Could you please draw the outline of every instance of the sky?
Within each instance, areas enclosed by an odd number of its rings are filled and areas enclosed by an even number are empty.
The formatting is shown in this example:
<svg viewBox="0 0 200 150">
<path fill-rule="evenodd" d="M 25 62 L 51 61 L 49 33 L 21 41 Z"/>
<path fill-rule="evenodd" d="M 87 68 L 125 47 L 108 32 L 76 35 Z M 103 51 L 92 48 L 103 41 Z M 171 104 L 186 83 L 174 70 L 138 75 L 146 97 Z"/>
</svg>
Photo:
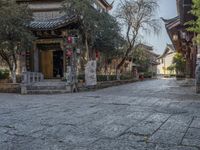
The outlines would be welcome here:
<svg viewBox="0 0 200 150">
<path fill-rule="evenodd" d="M 152 35 L 154 34 L 148 35 L 150 34 L 143 35 L 142 43 L 143 41 L 144 43 L 154 47 L 154 51 L 159 54 L 162 54 L 166 47 L 166 44 L 170 44 L 171 42 L 171 40 L 170 40 L 164 25 L 164 23 L 165 22 L 161 21 L 162 27 L 162 29 L 159 35 Z M 163 17 L 165 19 L 169 19 L 177 16 L 176 0 L 158 0 L 159 2 L 159 7 L 157 16 L 158 18 Z M 117 2 L 120 0 L 115 0 L 113 12 L 116 10 Z"/>
</svg>

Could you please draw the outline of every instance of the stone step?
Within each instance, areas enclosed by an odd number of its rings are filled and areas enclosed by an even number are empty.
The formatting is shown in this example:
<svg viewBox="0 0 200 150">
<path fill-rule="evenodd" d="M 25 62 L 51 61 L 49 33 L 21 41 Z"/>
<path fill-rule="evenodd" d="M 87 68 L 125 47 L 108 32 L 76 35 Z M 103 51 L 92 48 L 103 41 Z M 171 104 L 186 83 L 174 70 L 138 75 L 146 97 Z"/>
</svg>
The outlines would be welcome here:
<svg viewBox="0 0 200 150">
<path fill-rule="evenodd" d="M 67 85 L 51 85 L 53 86 L 47 85 L 33 85 L 31 86 L 27 86 L 27 90 L 65 90 L 66 86 Z"/>
<path fill-rule="evenodd" d="M 67 82 L 57 81 L 48 81 L 50 80 L 46 81 L 35 83 L 31 85 L 25 86 L 23 87 L 22 85 L 21 89 L 21 93 L 24 94 L 58 94 L 67 93 L 71 92 L 71 86 L 67 86 L 66 83 Z"/>
<path fill-rule="evenodd" d="M 60 94 L 69 93 L 72 91 L 70 90 L 27 90 L 27 94 Z"/>
<path fill-rule="evenodd" d="M 64 82 L 40 82 L 32 84 L 32 86 L 63 86 L 67 84 Z"/>
</svg>

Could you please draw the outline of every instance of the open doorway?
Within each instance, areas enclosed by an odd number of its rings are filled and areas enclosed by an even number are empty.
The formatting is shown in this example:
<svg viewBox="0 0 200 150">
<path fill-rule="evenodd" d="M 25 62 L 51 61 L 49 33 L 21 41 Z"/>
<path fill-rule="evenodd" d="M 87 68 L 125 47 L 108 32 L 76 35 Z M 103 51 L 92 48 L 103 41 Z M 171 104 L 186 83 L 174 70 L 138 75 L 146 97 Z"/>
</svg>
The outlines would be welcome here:
<svg viewBox="0 0 200 150">
<path fill-rule="evenodd" d="M 53 51 L 53 77 L 55 78 L 59 78 L 63 77 L 63 51 L 61 50 L 57 51 Z"/>
</svg>

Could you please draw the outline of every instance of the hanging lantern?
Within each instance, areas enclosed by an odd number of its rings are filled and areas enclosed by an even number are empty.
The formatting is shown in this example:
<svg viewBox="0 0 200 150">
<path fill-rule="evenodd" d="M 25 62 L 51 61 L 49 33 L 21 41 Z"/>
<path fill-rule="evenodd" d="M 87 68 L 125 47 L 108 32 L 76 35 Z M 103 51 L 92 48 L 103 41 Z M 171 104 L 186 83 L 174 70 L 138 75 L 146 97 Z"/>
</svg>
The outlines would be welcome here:
<svg viewBox="0 0 200 150">
<path fill-rule="evenodd" d="M 96 51 L 96 58 L 99 59 L 100 57 L 100 52 L 98 51 Z"/>
<path fill-rule="evenodd" d="M 73 52 L 71 51 L 73 50 L 69 49 L 66 51 L 66 56 L 69 57 L 71 57 Z"/>
<path fill-rule="evenodd" d="M 68 36 L 67 39 L 67 43 L 71 44 L 73 42 L 73 38 L 70 36 Z"/>
<path fill-rule="evenodd" d="M 173 36 L 173 41 L 178 41 L 178 36 L 179 35 L 175 34 Z"/>
</svg>

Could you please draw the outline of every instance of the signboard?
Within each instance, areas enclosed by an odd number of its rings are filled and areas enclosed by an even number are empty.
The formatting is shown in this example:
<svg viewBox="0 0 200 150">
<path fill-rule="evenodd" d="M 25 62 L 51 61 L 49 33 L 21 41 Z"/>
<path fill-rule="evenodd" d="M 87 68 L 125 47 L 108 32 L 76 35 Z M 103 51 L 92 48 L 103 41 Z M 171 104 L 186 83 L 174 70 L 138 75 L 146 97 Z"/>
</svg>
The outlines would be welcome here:
<svg viewBox="0 0 200 150">
<path fill-rule="evenodd" d="M 68 84 L 70 84 L 72 79 L 71 78 L 71 66 L 67 66 L 67 71 L 65 75 L 65 77 L 67 81 Z"/>
<path fill-rule="evenodd" d="M 96 70 L 97 66 L 96 61 L 90 61 L 86 64 L 85 73 L 85 80 L 86 86 L 93 86 L 97 84 Z"/>
</svg>

